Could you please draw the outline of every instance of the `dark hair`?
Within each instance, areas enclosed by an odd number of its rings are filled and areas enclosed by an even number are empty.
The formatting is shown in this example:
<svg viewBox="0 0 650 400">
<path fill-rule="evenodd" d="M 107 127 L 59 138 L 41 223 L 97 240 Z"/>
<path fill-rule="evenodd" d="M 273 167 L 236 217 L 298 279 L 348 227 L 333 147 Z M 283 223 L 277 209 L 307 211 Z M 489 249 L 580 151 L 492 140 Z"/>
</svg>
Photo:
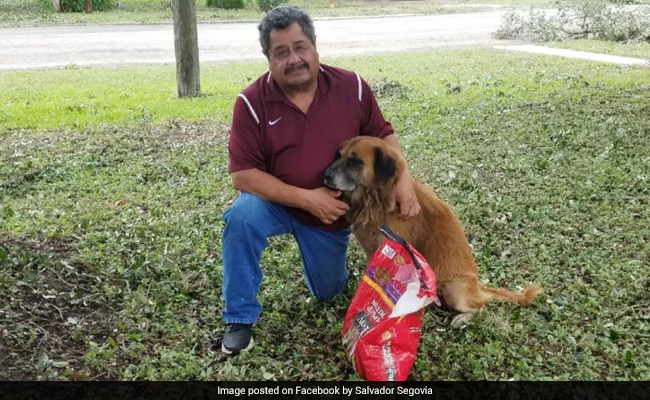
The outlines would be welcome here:
<svg viewBox="0 0 650 400">
<path fill-rule="evenodd" d="M 270 32 L 274 29 L 285 29 L 294 22 L 298 22 L 304 34 L 315 44 L 315 32 L 312 20 L 303 8 L 295 6 L 285 5 L 281 5 L 269 11 L 262 20 L 258 26 L 260 43 L 262 47 L 262 51 L 265 56 L 269 57 L 270 37 Z"/>
</svg>

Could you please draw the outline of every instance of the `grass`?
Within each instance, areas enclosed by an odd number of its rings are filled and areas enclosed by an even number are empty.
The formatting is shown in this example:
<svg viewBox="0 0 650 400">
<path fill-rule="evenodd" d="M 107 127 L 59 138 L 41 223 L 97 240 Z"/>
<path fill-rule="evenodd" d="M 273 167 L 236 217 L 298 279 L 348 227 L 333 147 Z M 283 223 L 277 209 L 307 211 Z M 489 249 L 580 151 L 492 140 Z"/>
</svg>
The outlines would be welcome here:
<svg viewBox="0 0 650 400">
<path fill-rule="evenodd" d="M 1 120 L 0 132 L 0 377 L 6 379 L 78 379 L 352 380 L 359 379 L 343 354 L 340 338 L 343 317 L 365 267 L 365 259 L 354 242 L 349 253 L 350 282 L 345 293 L 328 303 L 316 303 L 305 286 L 296 244 L 290 238 L 274 238 L 263 257 L 264 280 L 260 297 L 265 312 L 254 330 L 257 347 L 238 358 L 225 358 L 211 346 L 223 334 L 220 260 L 221 214 L 236 197 L 228 178 L 226 144 L 230 111 L 236 94 L 267 68 L 263 63 L 220 64 L 202 78 L 206 96 L 188 101 L 174 100 L 173 67 L 108 70 L 69 70 L 0 74 Z M 395 126 L 415 176 L 433 186 L 441 197 L 453 205 L 465 226 L 484 282 L 513 289 L 535 281 L 546 291 L 530 309 L 494 302 L 464 330 L 450 330 L 451 312 L 431 308 L 425 315 L 423 336 L 411 378 L 416 380 L 503 379 L 536 380 L 650 380 L 650 317 L 649 244 L 650 108 L 647 101 L 650 79 L 646 70 L 483 49 L 329 59 L 330 63 L 359 71 L 371 84 L 386 115 Z"/>
<path fill-rule="evenodd" d="M 552 47 L 607 54 L 646 59 L 646 60 L 650 60 L 650 43 L 644 42 L 635 42 L 623 43 L 603 41 L 584 39 L 586 40 L 573 40 L 561 42 L 556 42 L 545 44 Z"/>
<path fill-rule="evenodd" d="M 172 22 L 172 14 L 169 0 L 127 0 L 120 2 L 127 8 L 119 10 L 114 9 L 89 14 L 77 13 L 55 13 L 50 3 L 45 0 L 0 0 L 0 27 L 64 24 L 129 23 L 143 23 Z M 418 14 L 433 14 L 482 11 L 490 8 L 490 5 L 518 6 L 545 5 L 553 2 L 549 0 L 464 0 L 458 1 L 436 0 L 402 1 L 331 0 L 290 0 L 289 4 L 299 5 L 307 9 L 312 17 L 343 17 L 371 15 Z M 207 7 L 205 1 L 197 0 L 196 5 L 198 22 L 213 22 L 237 20 L 259 21 L 262 15 L 253 1 L 249 1 L 245 10 L 225 10 Z"/>
<path fill-rule="evenodd" d="M 238 70 L 218 64 L 202 67 L 202 98 L 195 100 L 185 101 L 177 99 L 174 87 L 176 77 L 174 68 L 138 68 L 104 69 L 100 74 L 95 70 L 83 69 L 25 73 L 11 73 L 0 75 L 2 103 L 0 103 L 0 129 L 52 129 L 69 127 L 83 129 L 115 124 L 132 126 L 139 123 L 160 122 L 175 114 L 192 119 L 211 119 L 223 123 L 231 113 L 230 107 L 241 86 L 252 81 L 259 73 L 260 65 L 247 65 Z M 27 85 L 35 88 L 26 93 L 23 88 Z"/>
</svg>

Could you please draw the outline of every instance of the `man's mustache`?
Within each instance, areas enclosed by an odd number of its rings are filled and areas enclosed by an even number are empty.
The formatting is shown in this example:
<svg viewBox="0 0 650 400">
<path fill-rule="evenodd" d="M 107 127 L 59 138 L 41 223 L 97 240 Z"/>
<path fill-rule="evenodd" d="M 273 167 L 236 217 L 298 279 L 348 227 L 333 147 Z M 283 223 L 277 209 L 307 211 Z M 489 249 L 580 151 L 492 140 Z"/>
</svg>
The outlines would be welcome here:
<svg viewBox="0 0 650 400">
<path fill-rule="evenodd" d="M 285 70 L 285 75 L 287 75 L 296 71 L 303 68 L 308 68 L 308 65 L 306 64 L 299 64 L 301 65 L 297 65 L 289 67 Z"/>
</svg>

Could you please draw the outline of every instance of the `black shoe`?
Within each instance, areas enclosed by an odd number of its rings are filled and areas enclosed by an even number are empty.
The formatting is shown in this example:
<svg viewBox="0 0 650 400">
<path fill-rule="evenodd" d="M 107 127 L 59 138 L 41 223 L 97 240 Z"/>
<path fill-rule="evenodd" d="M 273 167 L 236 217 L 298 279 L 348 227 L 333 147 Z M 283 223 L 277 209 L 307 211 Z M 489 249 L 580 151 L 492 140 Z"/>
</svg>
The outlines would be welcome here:
<svg viewBox="0 0 650 400">
<path fill-rule="evenodd" d="M 251 333 L 252 324 L 239 324 L 236 323 L 232 324 L 228 324 L 223 339 L 221 349 L 223 353 L 230 355 L 236 355 L 243 351 L 247 351 L 253 348 L 254 342 Z"/>
</svg>

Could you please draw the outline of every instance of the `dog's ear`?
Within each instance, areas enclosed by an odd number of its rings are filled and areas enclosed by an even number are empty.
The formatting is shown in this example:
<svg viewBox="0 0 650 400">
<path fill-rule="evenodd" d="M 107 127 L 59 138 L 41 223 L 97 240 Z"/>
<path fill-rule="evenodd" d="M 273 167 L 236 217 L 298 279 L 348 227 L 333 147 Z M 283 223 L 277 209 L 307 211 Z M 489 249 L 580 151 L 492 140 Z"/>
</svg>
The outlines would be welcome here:
<svg viewBox="0 0 650 400">
<path fill-rule="evenodd" d="M 396 164 L 394 159 L 384 153 L 384 151 L 379 147 L 375 147 L 375 160 L 374 164 L 375 174 L 376 181 L 380 184 L 385 184 L 396 172 Z"/>
</svg>

